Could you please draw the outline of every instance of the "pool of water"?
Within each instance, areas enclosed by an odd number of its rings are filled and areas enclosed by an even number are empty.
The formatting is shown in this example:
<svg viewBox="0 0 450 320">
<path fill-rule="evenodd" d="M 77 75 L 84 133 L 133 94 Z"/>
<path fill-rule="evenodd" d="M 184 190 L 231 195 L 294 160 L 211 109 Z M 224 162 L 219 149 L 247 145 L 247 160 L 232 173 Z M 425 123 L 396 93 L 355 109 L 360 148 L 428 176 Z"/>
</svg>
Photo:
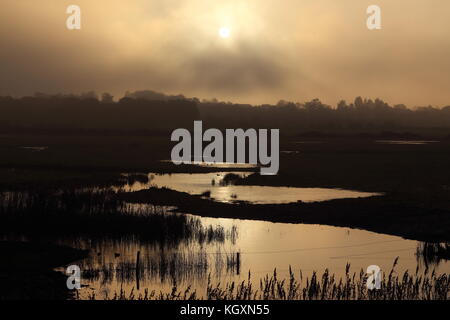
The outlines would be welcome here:
<svg viewBox="0 0 450 320">
<path fill-rule="evenodd" d="M 159 187 L 164 187 L 181 192 L 198 195 L 208 193 L 209 197 L 217 201 L 224 202 L 245 201 L 256 204 L 279 204 L 296 202 L 300 201 L 305 202 L 314 202 L 331 200 L 335 199 L 368 197 L 383 195 L 380 193 L 372 193 L 341 189 L 323 188 L 305 188 L 283 187 L 259 186 L 223 185 L 221 183 L 227 174 L 233 174 L 243 177 L 253 172 L 218 172 L 216 173 L 203 173 L 187 174 L 183 173 L 169 174 L 149 174 L 149 182 L 145 183 L 137 182 L 125 188 L 128 191 L 136 191 L 145 189 L 152 185 Z"/>
<path fill-rule="evenodd" d="M 345 276 L 346 265 L 350 262 L 352 274 L 367 270 L 368 266 L 377 265 L 385 272 L 390 272 L 395 258 L 400 258 L 394 271 L 400 274 L 407 270 L 414 274 L 417 268 L 421 272 L 429 266 L 428 270 L 441 274 L 450 272 L 450 262 L 445 260 L 427 261 L 417 253 L 420 242 L 362 230 L 319 225 L 293 224 L 218 218 L 198 217 L 185 213 L 190 218 L 194 219 L 205 228 L 224 229 L 225 238 L 199 241 L 190 237 L 175 243 L 142 241 L 130 236 L 112 239 L 85 238 L 71 239 L 60 239 L 60 243 L 79 248 L 90 250 L 89 258 L 75 263 L 83 270 L 81 282 L 84 286 L 80 293 L 80 298 L 89 299 L 94 292 L 97 299 L 112 298 L 122 290 L 128 294 L 133 292 L 135 297 L 148 291 L 170 293 L 174 284 L 182 291 L 189 287 L 200 297 L 205 297 L 209 277 L 213 285 L 247 280 L 250 275 L 254 285 L 258 288 L 260 279 L 277 271 L 278 279 L 288 278 L 291 267 L 298 281 L 302 275 L 303 283 L 316 271 L 319 276 L 327 269 L 339 279 Z M 142 190 L 153 186 L 164 187 L 192 194 L 201 194 L 209 190 L 209 196 L 217 201 L 229 202 L 242 200 L 257 203 L 275 203 L 323 201 L 332 199 L 365 197 L 381 195 L 350 190 L 319 188 L 298 188 L 225 185 L 221 183 L 229 172 L 194 174 L 145 174 L 143 179 L 126 184 L 119 189 L 126 192 Z M 142 204 L 129 205 L 139 208 L 134 213 L 159 212 L 170 215 L 170 208 L 162 207 L 156 210 L 155 206 Z M 245 176 L 253 172 L 231 172 L 236 175 Z"/>
<path fill-rule="evenodd" d="M 122 289 L 127 292 L 143 293 L 145 289 L 170 292 L 175 280 L 180 290 L 190 286 L 197 291 L 200 296 L 205 294 L 209 275 L 213 284 L 247 280 L 250 271 L 251 279 L 258 285 L 259 279 L 272 274 L 275 268 L 279 279 L 287 277 L 290 266 L 298 278 L 302 271 L 303 278 L 310 277 L 313 271 L 321 273 L 328 269 L 339 278 L 344 276 L 346 264 L 351 263 L 351 271 L 358 273 L 371 265 L 379 265 L 384 272 L 390 272 L 394 260 L 399 256 L 399 263 L 395 269 L 398 274 L 408 270 L 414 273 L 418 266 L 421 272 L 425 269 L 424 263 L 415 255 L 419 242 L 361 230 L 317 225 L 290 224 L 228 219 L 200 218 L 204 226 L 222 226 L 227 230 L 233 230 L 234 236 L 220 243 L 214 242 L 200 245 L 192 242 L 183 243 L 175 247 L 145 244 L 128 240 L 109 242 L 80 242 L 78 246 L 92 249 L 91 257 L 80 263 L 83 270 L 94 270 L 95 277 L 82 280 L 82 284 L 87 285 L 82 291 L 81 297 L 88 298 L 95 290 L 97 298 L 111 297 Z M 443 261 L 432 267 L 439 273 L 449 273 L 450 263 Z M 140 251 L 141 271 L 139 277 L 134 273 L 138 250 Z"/>
</svg>

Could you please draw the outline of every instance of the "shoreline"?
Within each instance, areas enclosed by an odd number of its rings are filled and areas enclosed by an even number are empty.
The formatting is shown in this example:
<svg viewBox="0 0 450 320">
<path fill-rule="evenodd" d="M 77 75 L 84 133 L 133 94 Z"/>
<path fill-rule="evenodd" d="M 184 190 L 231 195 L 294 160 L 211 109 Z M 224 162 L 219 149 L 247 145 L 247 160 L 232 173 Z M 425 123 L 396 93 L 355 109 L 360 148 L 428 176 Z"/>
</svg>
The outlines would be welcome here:
<svg viewBox="0 0 450 320">
<path fill-rule="evenodd" d="M 173 206 L 177 207 L 174 212 L 191 214 L 204 217 L 255 220 L 284 223 L 318 224 L 361 229 L 374 232 L 398 236 L 412 240 L 434 242 L 441 242 L 450 241 L 450 224 L 445 221 L 444 216 L 450 215 L 450 211 L 444 210 L 422 208 L 408 204 L 400 205 L 398 199 L 389 195 L 365 198 L 331 200 L 322 202 L 306 203 L 301 202 L 285 204 L 252 204 L 241 202 L 231 204 L 217 202 L 209 199 L 205 199 L 198 195 L 193 195 L 164 188 L 153 187 L 147 190 L 116 195 L 122 200 L 133 203 Z M 386 224 L 386 219 L 389 219 L 389 224 Z"/>
</svg>

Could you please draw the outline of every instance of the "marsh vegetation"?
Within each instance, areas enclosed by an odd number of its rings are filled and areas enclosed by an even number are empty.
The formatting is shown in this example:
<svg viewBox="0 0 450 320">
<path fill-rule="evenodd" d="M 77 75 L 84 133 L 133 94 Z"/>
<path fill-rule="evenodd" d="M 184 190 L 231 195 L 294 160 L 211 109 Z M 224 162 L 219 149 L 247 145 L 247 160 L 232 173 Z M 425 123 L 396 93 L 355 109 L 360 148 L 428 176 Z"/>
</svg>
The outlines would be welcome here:
<svg viewBox="0 0 450 320">
<path fill-rule="evenodd" d="M 182 289 L 174 282 L 171 290 L 167 292 L 146 289 L 141 293 L 136 293 L 134 289 L 128 292 L 122 289 L 104 297 L 98 297 L 95 292 L 91 293 L 88 298 L 92 300 L 98 299 L 115 300 L 244 300 L 446 300 L 450 298 L 450 278 L 446 275 L 438 275 L 433 271 L 427 270 L 423 273 L 406 271 L 400 275 L 394 270 L 398 260 L 396 259 L 389 273 L 383 273 L 380 289 L 370 291 L 367 287 L 368 278 L 363 269 L 358 273 L 351 273 L 349 264 L 346 265 L 344 277 L 338 278 L 327 269 L 322 273 L 313 272 L 310 276 L 304 276 L 301 270 L 296 272 L 289 267 L 289 277 L 280 279 L 275 268 L 271 275 L 267 275 L 255 282 L 249 271 L 247 280 L 240 282 L 234 282 L 213 284 L 209 276 L 206 292 L 199 292 L 190 286 Z"/>
<path fill-rule="evenodd" d="M 46 241 L 92 251 L 88 257 L 78 263 L 83 267 L 86 289 L 79 298 L 86 299 L 94 291 L 97 298 L 129 297 L 133 289 L 134 298 L 145 297 L 145 288 L 153 298 L 170 295 L 176 282 L 175 296 L 182 298 L 189 285 L 188 298 L 195 291 L 195 298 L 217 297 L 242 297 L 236 288 L 245 281 L 239 292 L 248 292 L 248 286 L 258 290 L 258 298 L 265 298 L 258 279 L 273 278 L 272 270 L 277 267 L 277 288 L 284 279 L 285 297 L 292 296 L 286 286 L 291 277 L 286 267 L 292 264 L 296 279 L 300 284 L 299 270 L 308 275 L 311 284 L 313 270 L 322 270 L 316 281 L 321 283 L 324 270 L 328 268 L 328 278 L 333 274 L 337 291 L 340 278 L 345 283 L 346 276 L 343 267 L 348 260 L 357 271 L 375 262 L 388 271 L 387 262 L 400 255 L 400 263 L 396 268 L 400 274 L 419 267 L 418 275 L 408 272 L 408 283 L 404 287 L 384 284 L 400 297 L 408 296 L 401 289 L 411 292 L 410 281 L 416 282 L 428 267 L 428 280 L 433 288 L 450 272 L 447 252 L 450 230 L 449 210 L 450 148 L 445 136 L 426 129 L 424 134 L 366 132 L 358 136 L 333 136 L 303 132 L 281 138 L 281 157 L 280 174 L 269 179 L 256 174 L 257 168 L 220 166 L 174 166 L 165 160 L 171 147 L 164 132 L 118 134 L 87 131 L 81 134 L 75 132 L 53 135 L 43 132 L 36 134 L 6 134 L 0 136 L 0 232 L 3 239 L 23 239 L 29 241 Z M 237 187 L 286 188 L 315 188 L 356 190 L 384 195 L 376 197 L 276 204 L 250 203 Z M 414 299 L 443 297 L 437 289 L 426 289 L 422 278 L 420 292 L 408 293 Z M 187 183 L 186 193 L 170 185 L 165 188 L 155 182 L 170 178 L 184 174 L 185 180 L 178 178 L 177 183 Z M 214 191 L 225 188 L 228 203 L 217 201 Z M 432 143 L 379 143 L 383 141 L 437 141 Z M 303 290 L 311 287 L 302 282 L 302 289 L 295 294 L 295 299 L 303 299 Z M 327 292 L 325 298 L 344 299 L 346 295 Z M 198 180 L 200 173 L 207 176 L 204 185 L 192 187 Z M 358 292 L 347 295 L 356 298 L 370 298 L 367 293 Z M 274 193 L 262 193 L 263 200 L 273 199 Z M 320 299 L 323 289 L 313 295 L 311 299 Z M 234 294 L 225 292 L 234 281 Z M 252 274 L 249 285 L 246 273 L 249 269 Z M 141 254 L 138 269 L 136 263 L 138 250 Z M 383 297 L 394 298 L 385 291 Z M 40 145 L 47 148 L 36 150 Z"/>
</svg>

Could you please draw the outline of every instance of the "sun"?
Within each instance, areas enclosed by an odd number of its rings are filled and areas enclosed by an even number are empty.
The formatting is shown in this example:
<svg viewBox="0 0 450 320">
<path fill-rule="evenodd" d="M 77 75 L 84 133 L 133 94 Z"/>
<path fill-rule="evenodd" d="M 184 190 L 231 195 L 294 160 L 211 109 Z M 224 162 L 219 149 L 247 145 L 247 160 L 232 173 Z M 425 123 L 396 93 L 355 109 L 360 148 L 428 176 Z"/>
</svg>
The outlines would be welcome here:
<svg viewBox="0 0 450 320">
<path fill-rule="evenodd" d="M 231 32 L 230 28 L 226 27 L 221 27 L 219 30 L 219 36 L 223 38 L 229 38 L 231 36 Z"/>
</svg>

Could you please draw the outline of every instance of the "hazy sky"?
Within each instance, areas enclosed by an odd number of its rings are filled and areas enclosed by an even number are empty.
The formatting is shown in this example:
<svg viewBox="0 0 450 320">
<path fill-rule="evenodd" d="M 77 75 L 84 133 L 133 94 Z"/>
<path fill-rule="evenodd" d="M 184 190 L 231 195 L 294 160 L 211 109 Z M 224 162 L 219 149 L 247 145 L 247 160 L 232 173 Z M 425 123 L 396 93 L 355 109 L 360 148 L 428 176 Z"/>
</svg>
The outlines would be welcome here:
<svg viewBox="0 0 450 320">
<path fill-rule="evenodd" d="M 441 106 L 450 105 L 450 0 L 160 0 L 70 0 L 2 0 L 0 14 L 0 94 L 25 95 L 39 91 L 49 93 L 86 91 L 109 92 L 121 97 L 126 90 L 150 89 L 167 93 L 252 103 L 274 103 L 281 99 L 303 101 L 318 97 L 327 103 L 334 104 L 341 99 L 351 100 L 358 95 L 372 98 L 379 97 L 393 104 L 404 103 L 409 106 L 433 104 Z M 66 30 L 66 7 L 72 4 L 80 5 L 82 12 L 82 28 L 79 32 Z M 378 4 L 382 10 L 382 31 L 369 31 L 366 26 L 367 6 Z M 218 30 L 222 27 L 229 27 L 231 34 L 229 38 L 220 38 Z"/>
</svg>

